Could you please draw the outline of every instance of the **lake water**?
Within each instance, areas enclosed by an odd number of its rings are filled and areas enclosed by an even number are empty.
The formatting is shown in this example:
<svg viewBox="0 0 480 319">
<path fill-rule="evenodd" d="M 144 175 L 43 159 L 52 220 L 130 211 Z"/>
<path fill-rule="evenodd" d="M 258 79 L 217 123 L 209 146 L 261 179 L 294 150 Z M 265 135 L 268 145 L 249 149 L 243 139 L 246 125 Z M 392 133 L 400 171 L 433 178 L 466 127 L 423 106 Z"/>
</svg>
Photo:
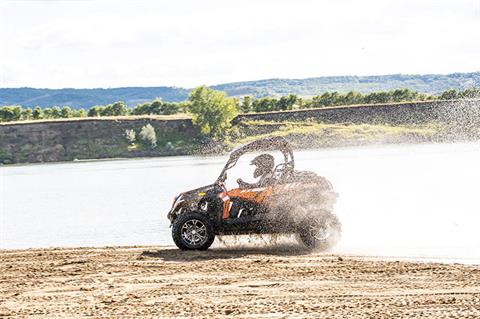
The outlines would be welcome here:
<svg viewBox="0 0 480 319">
<path fill-rule="evenodd" d="M 314 171 L 330 179 L 339 195 L 335 210 L 343 225 L 342 240 L 332 252 L 357 255 L 426 258 L 435 260 L 480 263 L 480 187 L 480 144 L 476 143 L 455 144 L 388 146 L 335 149 L 296 152 L 297 169 Z M 172 245 L 169 223 L 166 217 L 174 196 L 180 192 L 210 183 L 215 180 L 227 157 L 171 157 L 165 158 L 84 162 L 0 167 L 0 249 L 43 247 L 129 245 Z"/>
</svg>

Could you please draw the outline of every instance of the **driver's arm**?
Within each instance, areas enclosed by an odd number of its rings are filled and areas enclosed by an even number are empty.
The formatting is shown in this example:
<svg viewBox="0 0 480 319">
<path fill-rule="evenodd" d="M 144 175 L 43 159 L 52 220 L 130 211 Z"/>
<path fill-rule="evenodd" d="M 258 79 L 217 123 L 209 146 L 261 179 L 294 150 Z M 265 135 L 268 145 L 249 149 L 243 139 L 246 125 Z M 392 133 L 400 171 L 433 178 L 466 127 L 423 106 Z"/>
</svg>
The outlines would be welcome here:
<svg viewBox="0 0 480 319">
<path fill-rule="evenodd" d="M 239 188 L 244 189 L 251 188 L 255 188 L 260 186 L 260 182 L 254 183 L 249 183 L 244 181 L 240 178 L 236 180 L 239 186 Z"/>
<path fill-rule="evenodd" d="M 271 174 L 267 174 L 267 175 L 260 177 L 259 181 L 255 183 L 252 183 L 244 182 L 241 178 L 237 179 L 237 183 L 238 183 L 240 188 L 251 188 L 264 187 L 268 185 L 272 181 L 272 177 Z"/>
</svg>

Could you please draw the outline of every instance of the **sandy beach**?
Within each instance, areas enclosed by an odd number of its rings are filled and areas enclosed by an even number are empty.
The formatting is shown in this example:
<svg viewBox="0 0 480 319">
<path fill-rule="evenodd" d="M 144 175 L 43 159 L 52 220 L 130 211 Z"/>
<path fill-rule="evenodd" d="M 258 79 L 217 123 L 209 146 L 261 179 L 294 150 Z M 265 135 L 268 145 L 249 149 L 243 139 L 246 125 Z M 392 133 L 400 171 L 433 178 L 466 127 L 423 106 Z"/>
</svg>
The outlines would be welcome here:
<svg viewBox="0 0 480 319">
<path fill-rule="evenodd" d="M 151 247 L 140 247 L 7 250 L 0 251 L 0 317 L 43 317 L 47 318 L 106 317 L 162 317 L 166 318 L 217 317 L 233 316 L 243 318 L 389 318 L 398 317 L 421 318 L 480 318 L 480 266 L 401 261 L 307 253 L 289 248 L 217 249 L 204 252 L 183 252 L 171 247 Z"/>
</svg>

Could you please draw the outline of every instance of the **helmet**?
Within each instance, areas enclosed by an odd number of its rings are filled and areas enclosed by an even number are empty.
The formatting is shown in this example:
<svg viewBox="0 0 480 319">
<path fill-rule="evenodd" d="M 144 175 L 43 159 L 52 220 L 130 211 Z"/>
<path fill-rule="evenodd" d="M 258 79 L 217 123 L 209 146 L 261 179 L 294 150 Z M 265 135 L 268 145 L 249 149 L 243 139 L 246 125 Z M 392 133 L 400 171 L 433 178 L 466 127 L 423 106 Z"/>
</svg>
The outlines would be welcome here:
<svg viewBox="0 0 480 319">
<path fill-rule="evenodd" d="M 256 166 L 256 168 L 254 172 L 254 178 L 256 178 L 265 174 L 268 173 L 272 172 L 274 168 L 274 158 L 272 155 L 268 154 L 261 154 L 253 159 L 250 164 Z"/>
</svg>

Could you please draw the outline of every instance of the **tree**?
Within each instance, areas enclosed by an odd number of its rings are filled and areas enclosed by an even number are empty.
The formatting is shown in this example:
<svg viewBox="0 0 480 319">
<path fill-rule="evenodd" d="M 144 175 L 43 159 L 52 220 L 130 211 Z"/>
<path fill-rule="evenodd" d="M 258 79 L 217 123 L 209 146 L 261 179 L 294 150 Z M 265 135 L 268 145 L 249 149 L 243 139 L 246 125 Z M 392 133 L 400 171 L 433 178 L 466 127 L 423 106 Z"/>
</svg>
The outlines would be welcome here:
<svg viewBox="0 0 480 319">
<path fill-rule="evenodd" d="M 278 101 L 275 106 L 275 110 L 291 110 L 294 108 L 293 107 L 297 101 L 297 96 L 293 94 L 291 94 L 287 96 L 282 96 Z"/>
<path fill-rule="evenodd" d="M 252 100 L 251 96 L 244 96 L 243 100 L 240 106 L 240 110 L 244 113 L 247 113 L 251 111 L 252 107 Z"/>
<path fill-rule="evenodd" d="M 31 108 L 24 108 L 26 109 L 22 109 L 21 115 L 21 119 L 24 120 L 29 120 L 33 118 L 33 112 Z"/>
<path fill-rule="evenodd" d="M 179 113 L 182 107 L 179 103 L 169 102 L 163 102 L 160 98 L 156 98 L 152 103 L 146 103 L 140 104 L 136 106 L 132 109 L 131 114 L 134 115 L 154 115 L 152 114 L 161 115 L 170 115 Z"/>
<path fill-rule="evenodd" d="M 148 125 L 143 126 L 139 134 L 140 138 L 147 144 L 152 148 L 156 148 L 157 142 L 156 133 L 154 127 L 150 124 L 146 124 Z"/>
<path fill-rule="evenodd" d="M 48 119 L 52 117 L 51 115 L 52 111 L 52 109 L 50 108 L 44 108 L 43 111 L 43 118 Z"/>
<path fill-rule="evenodd" d="M 180 105 L 177 103 L 168 102 L 164 102 L 163 105 L 162 110 L 162 114 L 165 115 L 171 115 L 176 114 L 180 112 Z"/>
<path fill-rule="evenodd" d="M 43 117 L 43 113 L 41 108 L 38 106 L 36 106 L 32 113 L 33 119 L 38 120 L 36 119 L 41 119 Z"/>
<path fill-rule="evenodd" d="M 456 90 L 454 89 L 450 89 L 445 91 L 440 95 L 439 99 L 442 100 L 449 100 L 456 99 L 458 98 L 458 94 Z"/>
<path fill-rule="evenodd" d="M 137 105 L 131 110 L 131 114 L 134 115 L 140 115 L 151 114 L 150 108 L 151 104 L 149 103 L 143 103 Z"/>
<path fill-rule="evenodd" d="M 178 105 L 179 109 L 178 112 L 181 113 L 188 113 L 190 109 L 191 105 L 190 101 L 186 100 L 187 101 L 179 102 Z"/>
<path fill-rule="evenodd" d="M 160 100 L 162 99 L 156 98 L 151 104 L 149 108 L 150 110 L 149 114 L 155 114 L 159 115 L 163 113 L 163 102 Z"/>
<path fill-rule="evenodd" d="M 464 91 L 459 93 L 459 97 L 461 98 L 468 99 L 475 98 L 479 98 L 480 96 L 480 88 L 478 88 L 472 87 L 474 88 L 469 88 L 464 90 Z"/>
<path fill-rule="evenodd" d="M 363 96 L 361 93 L 353 91 L 349 91 L 345 96 L 344 100 L 346 105 L 359 104 L 361 104 L 363 101 Z"/>
<path fill-rule="evenodd" d="M 50 117 L 56 119 L 61 118 L 61 109 L 57 106 L 55 106 L 50 109 Z"/>
<path fill-rule="evenodd" d="M 337 104 L 339 100 L 339 93 L 335 91 L 333 92 L 326 92 L 319 97 L 318 101 L 321 107 L 322 106 L 328 106 L 337 105 Z"/>
<path fill-rule="evenodd" d="M 364 99 L 364 102 L 368 104 L 382 103 L 386 103 L 390 101 L 391 99 L 391 94 L 388 93 L 390 92 L 380 91 L 378 92 L 374 92 L 366 95 Z"/>
<path fill-rule="evenodd" d="M 257 99 L 252 103 L 252 107 L 255 112 L 267 112 L 276 110 L 277 100 L 269 97 L 265 97 L 263 98 Z"/>
<path fill-rule="evenodd" d="M 221 139 L 225 133 L 231 126 L 230 122 L 238 113 L 234 99 L 226 98 L 225 93 L 208 88 L 205 86 L 200 86 L 191 91 L 189 95 L 190 106 L 190 110 L 193 114 L 193 123 L 200 128 L 201 133 L 206 136 L 213 139 Z"/>
<path fill-rule="evenodd" d="M 133 145 L 135 143 L 136 139 L 136 132 L 132 129 L 126 129 L 125 132 L 125 136 L 129 144 Z"/>
<path fill-rule="evenodd" d="M 115 102 L 112 106 L 112 110 L 114 115 L 117 116 L 124 116 L 128 114 L 128 109 L 125 103 L 123 102 Z"/>
<path fill-rule="evenodd" d="M 306 103 L 305 107 L 308 108 L 317 108 L 322 107 L 324 106 L 322 102 L 321 96 L 317 95 L 318 96 L 314 96 L 311 100 Z"/>
<path fill-rule="evenodd" d="M 84 108 L 80 109 L 74 111 L 74 115 L 73 116 L 75 117 L 80 117 L 78 118 L 86 117 L 87 115 L 87 113 Z"/>
<path fill-rule="evenodd" d="M 0 121 L 4 121 L 6 122 L 11 121 L 15 121 L 20 120 L 22 113 L 22 108 L 19 106 L 3 106 L 5 107 L 0 107 Z"/>
<path fill-rule="evenodd" d="M 92 106 L 88 111 L 87 116 L 90 117 L 97 117 L 101 116 L 103 109 L 103 107 L 99 106 Z"/>
<path fill-rule="evenodd" d="M 63 118 L 69 118 L 73 116 L 73 111 L 69 106 L 65 106 L 61 109 L 60 116 Z"/>
<path fill-rule="evenodd" d="M 102 116 L 120 116 L 127 115 L 128 111 L 127 107 L 124 102 L 114 102 L 116 103 L 105 106 L 101 111 L 100 114 Z"/>
<path fill-rule="evenodd" d="M 297 95 L 293 94 L 289 94 L 287 98 L 287 108 L 288 110 L 292 110 L 294 107 L 299 101 L 300 100 Z"/>
<path fill-rule="evenodd" d="M 417 92 L 410 91 L 409 89 L 396 89 L 391 93 L 391 97 L 394 102 L 410 101 L 415 99 Z"/>
</svg>

